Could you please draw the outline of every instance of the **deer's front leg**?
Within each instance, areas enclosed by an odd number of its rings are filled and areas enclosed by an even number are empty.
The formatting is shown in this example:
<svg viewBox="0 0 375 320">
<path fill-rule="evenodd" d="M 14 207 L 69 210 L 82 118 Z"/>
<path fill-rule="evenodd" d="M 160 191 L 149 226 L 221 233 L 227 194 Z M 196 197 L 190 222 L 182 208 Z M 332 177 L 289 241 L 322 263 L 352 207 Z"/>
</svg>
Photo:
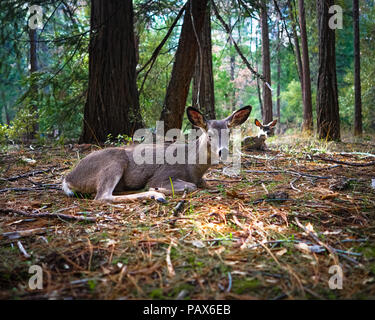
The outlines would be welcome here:
<svg viewBox="0 0 375 320">
<path fill-rule="evenodd" d="M 119 182 L 123 175 L 124 167 L 120 164 L 114 164 L 102 169 L 98 176 L 97 187 L 97 192 L 95 200 L 109 202 L 117 203 L 124 202 L 129 202 L 137 200 L 154 199 L 160 202 L 164 203 L 166 202 L 164 193 L 154 191 L 150 191 L 125 195 L 120 195 L 114 196 L 113 192 L 116 186 Z"/>
<path fill-rule="evenodd" d="M 153 190 L 167 194 L 178 193 L 182 193 L 186 190 L 189 193 L 194 191 L 197 190 L 197 186 L 193 183 L 178 179 L 174 179 L 176 180 L 172 180 L 172 183 L 169 181 L 162 182 L 162 183 L 150 186 L 150 190 Z M 172 185 L 173 187 L 173 192 L 172 189 Z"/>
<path fill-rule="evenodd" d="M 163 193 L 155 191 L 151 191 L 126 195 L 112 196 L 111 201 L 111 202 L 116 203 L 126 202 L 138 200 L 150 199 L 154 199 L 158 201 L 158 202 L 165 203 L 167 202 Z"/>
</svg>

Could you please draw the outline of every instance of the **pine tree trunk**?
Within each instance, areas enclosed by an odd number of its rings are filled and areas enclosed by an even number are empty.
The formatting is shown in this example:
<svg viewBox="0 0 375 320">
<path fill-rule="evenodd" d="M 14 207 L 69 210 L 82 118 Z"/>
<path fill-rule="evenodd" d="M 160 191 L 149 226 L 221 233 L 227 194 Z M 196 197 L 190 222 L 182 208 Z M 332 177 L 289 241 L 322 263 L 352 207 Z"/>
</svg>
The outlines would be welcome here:
<svg viewBox="0 0 375 320">
<path fill-rule="evenodd" d="M 116 138 L 119 134 L 133 135 L 136 130 L 142 127 L 137 88 L 136 83 L 136 58 L 133 17 L 133 7 L 132 0 L 91 0 L 91 30 L 89 58 L 89 85 L 87 99 L 84 110 L 84 127 L 80 142 L 93 143 L 105 142 L 109 134 Z"/>
<path fill-rule="evenodd" d="M 199 48 L 198 49 L 198 57 L 196 60 L 195 72 L 193 80 L 192 101 L 193 106 L 198 106 L 198 91 L 199 93 L 199 103 L 200 109 L 207 119 L 215 119 L 215 107 L 214 84 L 213 76 L 212 55 L 211 26 L 211 21 L 210 6 L 208 6 L 206 12 L 203 28 L 200 34 L 201 58 Z"/>
<path fill-rule="evenodd" d="M 6 119 L 6 123 L 9 127 L 10 123 L 10 118 L 8 108 L 7 103 L 4 103 L 4 110 Z"/>
<path fill-rule="evenodd" d="M 268 24 L 267 11 L 267 6 L 265 2 L 261 7 L 261 22 L 262 44 L 262 62 L 263 74 L 265 81 L 263 84 L 263 122 L 268 123 L 273 120 L 272 99 L 272 93 L 270 89 L 266 84 L 266 81 L 271 87 L 271 74 L 270 61 L 269 38 Z"/>
<path fill-rule="evenodd" d="M 231 94 L 231 111 L 235 111 L 236 109 L 236 94 L 234 85 L 235 75 L 235 56 L 233 42 L 232 37 L 229 37 L 229 41 L 230 61 L 230 80 L 233 86 L 233 88 Z M 230 17 L 229 23 L 229 27 L 231 30 L 232 32 L 232 27 L 231 23 L 232 17 Z"/>
<path fill-rule="evenodd" d="M 160 120 L 164 122 L 164 126 L 165 132 L 173 128 L 181 129 L 188 94 L 190 85 L 195 68 L 196 59 L 198 51 L 198 45 L 195 32 L 200 34 L 204 23 L 207 4 L 207 0 L 190 0 L 186 8 L 177 51 L 175 57 L 175 61 L 173 66 L 171 78 L 168 86 Z M 195 31 L 192 24 L 192 17 L 194 22 Z"/>
<path fill-rule="evenodd" d="M 319 138 L 329 140 L 340 140 L 340 126 L 339 109 L 337 83 L 336 68 L 335 43 L 335 30 L 329 28 L 329 20 L 330 16 L 328 12 L 329 7 L 334 5 L 334 0 L 317 0 L 318 29 L 319 35 L 319 67 L 317 89 L 317 129 Z"/>
<path fill-rule="evenodd" d="M 277 24 L 277 62 L 276 60 L 277 66 L 277 104 L 276 108 L 278 124 L 277 129 L 277 133 L 280 133 L 281 113 L 280 115 L 281 102 L 281 98 L 280 96 L 281 90 L 281 61 L 280 52 L 281 40 L 280 21 L 280 17 L 278 17 Z"/>
<path fill-rule="evenodd" d="M 302 61 L 303 95 L 303 121 L 302 130 L 308 132 L 313 130 L 312 100 L 311 93 L 311 88 L 310 69 L 308 47 L 308 43 L 306 27 L 305 8 L 304 4 L 304 0 L 299 0 L 299 18 L 301 37 L 302 57 Z"/>
<path fill-rule="evenodd" d="M 10 118 L 8 109 L 8 105 L 6 100 L 5 91 L 2 91 L 1 94 L 2 100 L 2 104 L 4 108 L 5 118 L 6 123 L 9 127 L 10 123 Z M 1 110 L 0 113 L 0 123 L 3 123 L 1 114 Z"/>
<path fill-rule="evenodd" d="M 353 0 L 353 18 L 354 40 L 354 76 L 355 96 L 355 100 L 354 135 L 357 136 L 362 135 L 362 110 L 361 91 L 360 68 L 360 40 L 359 17 L 359 0 Z"/>
<path fill-rule="evenodd" d="M 30 75 L 34 74 L 33 73 L 38 71 L 37 45 L 37 30 L 35 29 L 31 29 L 30 27 L 29 31 L 30 51 Z M 25 139 L 30 140 L 34 138 L 39 129 L 38 116 L 38 109 L 37 105 L 32 105 L 31 107 L 31 111 L 36 113 L 37 118 L 33 125 L 32 131 L 28 133 L 27 138 Z M 38 92 L 38 88 L 36 84 L 35 83 L 34 79 L 32 79 L 31 88 L 32 96 L 37 96 Z"/>
<path fill-rule="evenodd" d="M 301 83 L 302 99 L 303 97 L 303 78 L 302 73 L 303 75 L 302 62 L 300 47 L 296 27 L 295 18 L 293 12 L 293 8 L 291 2 L 291 0 L 288 0 L 288 5 L 290 13 L 290 17 L 292 24 L 293 39 L 295 44 L 295 48 L 296 52 L 295 52 L 297 63 L 297 67 L 298 75 Z"/>
<path fill-rule="evenodd" d="M 263 120 L 263 109 L 262 94 L 261 90 L 260 81 L 258 77 L 256 78 L 257 90 L 258 98 L 260 110 L 261 112 L 261 117 Z M 259 62 L 257 54 L 256 56 L 256 62 L 257 70 L 259 70 Z M 255 40 L 256 48 L 258 47 L 258 37 L 257 35 Z M 261 45 L 261 38 L 259 42 L 259 45 Z"/>
</svg>

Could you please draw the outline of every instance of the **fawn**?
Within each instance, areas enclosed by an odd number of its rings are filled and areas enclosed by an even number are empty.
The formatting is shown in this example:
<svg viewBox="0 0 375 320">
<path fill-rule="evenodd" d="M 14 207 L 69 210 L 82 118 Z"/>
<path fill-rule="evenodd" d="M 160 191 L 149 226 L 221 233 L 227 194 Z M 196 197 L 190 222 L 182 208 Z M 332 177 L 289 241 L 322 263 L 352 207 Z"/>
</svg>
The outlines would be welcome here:
<svg viewBox="0 0 375 320">
<path fill-rule="evenodd" d="M 170 194 L 172 190 L 177 193 L 186 191 L 190 192 L 195 190 L 199 187 L 206 186 L 202 178 L 208 168 L 221 159 L 229 152 L 229 141 L 222 138 L 221 132 L 240 125 L 248 119 L 252 106 L 245 106 L 223 120 L 206 120 L 202 113 L 191 107 L 187 107 L 187 117 L 194 126 L 200 128 L 203 132 L 198 139 L 189 144 L 183 143 L 133 145 L 129 146 L 108 148 L 93 152 L 81 160 L 73 170 L 63 179 L 62 188 L 67 195 L 72 196 L 74 192 L 85 193 L 96 193 L 95 200 L 118 203 L 140 199 L 155 199 L 161 202 L 165 202 L 165 193 Z M 207 152 L 207 161 L 203 163 L 197 162 L 190 164 L 190 162 L 170 164 L 166 163 L 137 164 L 134 155 L 140 145 L 144 148 L 144 152 L 151 152 L 153 160 L 159 151 L 164 152 L 171 148 L 184 148 L 188 157 L 189 152 L 195 151 L 199 154 L 202 150 Z M 121 192 L 131 190 L 139 190 L 147 187 L 150 191 L 126 195 L 113 195 L 113 192 Z"/>
<path fill-rule="evenodd" d="M 258 135 L 254 137 L 250 137 L 250 136 L 244 138 L 243 141 L 243 147 L 247 150 L 266 150 L 266 146 L 265 141 L 270 133 L 273 133 L 273 130 L 277 123 L 276 119 L 272 121 L 266 125 L 263 125 L 259 120 L 255 119 L 255 125 L 259 128 Z"/>
</svg>

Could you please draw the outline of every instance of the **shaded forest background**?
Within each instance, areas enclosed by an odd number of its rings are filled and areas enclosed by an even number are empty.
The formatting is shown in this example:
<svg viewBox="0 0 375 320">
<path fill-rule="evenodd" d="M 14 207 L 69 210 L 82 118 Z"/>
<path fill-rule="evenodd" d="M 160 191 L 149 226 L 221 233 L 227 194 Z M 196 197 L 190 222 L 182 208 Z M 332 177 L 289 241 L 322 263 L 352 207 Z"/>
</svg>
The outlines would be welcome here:
<svg viewBox="0 0 375 320">
<path fill-rule="evenodd" d="M 36 129 L 38 141 L 45 142 L 48 138 L 62 143 L 78 139 L 82 134 L 85 103 L 87 99 L 89 83 L 89 56 L 91 3 L 87 1 L 65 0 L 59 1 L 2 1 L 0 5 L 0 19 L 3 23 L 0 32 L 0 68 L 1 72 L 0 93 L 0 143 L 25 141 Z M 254 106 L 251 118 L 262 118 L 261 110 L 263 83 L 246 66 L 234 47 L 235 42 L 252 67 L 262 75 L 262 43 L 261 24 L 262 8 L 257 1 L 215 1 L 222 18 L 231 30 L 231 38 L 211 8 L 207 20 L 211 29 L 214 97 L 214 111 L 211 115 L 220 118 L 240 106 L 250 104 Z M 185 1 L 173 0 L 135 1 L 133 2 L 134 12 L 134 33 L 137 86 L 139 97 L 139 107 L 144 127 L 154 127 L 162 112 L 180 38 Z M 303 102 L 296 49 L 300 50 L 301 44 L 295 44 L 300 37 L 299 10 L 298 1 L 265 1 L 269 39 L 273 114 L 274 119 L 278 117 L 277 105 L 280 105 L 279 133 L 299 131 L 303 123 Z M 353 0 L 340 0 L 334 2 L 343 8 L 343 29 L 336 29 L 336 64 L 341 130 L 353 133 L 354 106 Z M 375 100 L 375 69 L 374 60 L 375 8 L 374 1 L 364 0 L 359 2 L 360 18 L 361 79 L 363 128 L 366 134 L 375 131 L 375 110 L 372 105 Z M 308 42 L 314 130 L 316 128 L 316 103 L 319 62 L 319 38 L 316 1 L 305 1 L 307 44 Z M 31 32 L 28 27 L 30 4 L 39 4 L 43 9 L 42 28 Z M 200 67 L 196 66 L 186 105 L 196 104 L 196 81 L 200 74 Z M 170 29 L 170 34 L 154 61 L 147 63 Z M 187 123 L 185 118 L 182 128 L 187 129 Z"/>
</svg>

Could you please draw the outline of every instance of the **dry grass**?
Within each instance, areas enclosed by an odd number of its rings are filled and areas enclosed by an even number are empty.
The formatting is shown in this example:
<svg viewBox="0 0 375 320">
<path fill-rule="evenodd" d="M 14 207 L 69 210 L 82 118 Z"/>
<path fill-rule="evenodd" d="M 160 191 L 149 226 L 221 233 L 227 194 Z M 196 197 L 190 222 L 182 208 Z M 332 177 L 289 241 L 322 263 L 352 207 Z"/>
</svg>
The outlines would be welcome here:
<svg viewBox="0 0 375 320">
<path fill-rule="evenodd" d="M 352 152 L 375 153 L 375 146 L 370 141 L 333 143 L 317 142 L 311 139 L 291 136 L 271 139 L 267 153 L 248 153 L 242 160 L 242 171 L 240 177 L 225 177 L 219 167 L 210 170 L 206 176 L 210 189 L 188 194 L 182 212 L 173 215 L 173 210 L 181 199 L 177 196 L 165 206 L 151 201 L 118 205 L 99 204 L 89 199 L 68 198 L 58 188 L 61 178 L 77 161 L 77 154 L 82 157 L 92 149 L 88 146 L 58 148 L 46 147 L 34 150 L 22 148 L 1 153 L 0 188 L 0 270 L 0 299 L 121 299 L 318 299 L 375 298 L 375 191 L 371 186 L 371 179 L 375 179 L 375 165 L 361 166 L 333 163 L 329 160 L 361 164 L 371 163 L 375 158 Z M 43 290 L 29 290 L 28 283 L 30 276 L 28 270 L 30 265 L 40 265 L 43 269 Z M 342 290 L 330 290 L 328 284 L 330 277 L 329 268 L 338 263 L 342 266 L 344 277 Z M 96 222 L 67 219 L 61 215 L 96 218 Z M 36 159 L 36 164 L 25 162 L 22 158 Z M 18 176 L 43 170 L 47 171 L 24 177 Z M 26 252 L 22 253 L 17 244 L 19 240 Z M 34 216 L 46 212 L 53 215 Z"/>
</svg>

